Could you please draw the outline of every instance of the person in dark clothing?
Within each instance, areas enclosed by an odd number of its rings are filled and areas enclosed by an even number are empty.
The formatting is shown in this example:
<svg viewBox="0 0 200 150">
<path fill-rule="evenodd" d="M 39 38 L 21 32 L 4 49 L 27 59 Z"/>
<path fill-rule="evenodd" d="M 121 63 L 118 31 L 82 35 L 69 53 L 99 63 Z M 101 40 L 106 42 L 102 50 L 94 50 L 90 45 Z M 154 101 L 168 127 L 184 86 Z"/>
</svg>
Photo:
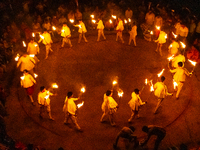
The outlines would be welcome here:
<svg viewBox="0 0 200 150">
<path fill-rule="evenodd" d="M 151 136 L 153 135 L 157 136 L 157 138 L 155 142 L 154 149 L 154 150 L 158 150 L 159 145 L 165 136 L 166 134 L 166 130 L 163 128 L 158 126 L 150 125 L 148 126 L 143 126 L 142 131 L 147 133 L 147 137 L 144 141 L 144 142 L 141 143 L 141 147 L 142 146 L 146 145 Z"/>
<path fill-rule="evenodd" d="M 128 141 L 131 142 L 132 142 L 133 139 L 135 143 L 134 146 L 135 147 L 139 146 L 138 145 L 137 138 L 138 137 L 133 134 L 133 133 L 135 130 L 136 129 L 132 126 L 128 127 L 123 127 L 121 131 L 118 133 L 115 143 L 113 144 L 113 148 L 116 149 L 117 148 L 117 144 L 120 137 L 123 138 L 130 140 Z"/>
</svg>

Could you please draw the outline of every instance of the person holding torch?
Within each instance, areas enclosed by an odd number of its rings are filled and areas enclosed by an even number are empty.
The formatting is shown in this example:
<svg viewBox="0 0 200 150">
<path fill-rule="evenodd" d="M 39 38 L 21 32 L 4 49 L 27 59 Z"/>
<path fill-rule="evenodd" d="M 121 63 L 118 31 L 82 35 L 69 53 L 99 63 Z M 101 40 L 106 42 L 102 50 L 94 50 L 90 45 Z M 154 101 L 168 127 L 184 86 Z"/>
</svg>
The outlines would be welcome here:
<svg viewBox="0 0 200 150">
<path fill-rule="evenodd" d="M 156 52 L 160 51 L 159 52 L 162 57 L 162 49 L 161 49 L 163 44 L 166 43 L 166 35 L 167 35 L 164 31 L 160 31 L 160 32 L 159 36 L 157 40 L 154 41 L 157 42 L 157 45 Z"/>
<path fill-rule="evenodd" d="M 47 90 L 46 90 L 45 86 L 41 86 L 40 89 L 40 91 L 38 95 L 38 103 L 40 108 L 40 112 L 39 115 L 42 119 L 43 118 L 42 115 L 44 112 L 45 111 L 47 111 L 50 120 L 54 120 L 54 118 L 52 118 L 51 113 L 50 102 L 50 98 L 48 97 L 54 95 L 51 93 Z"/>
<path fill-rule="evenodd" d="M 68 91 L 67 96 L 65 100 L 63 108 L 63 112 L 65 113 L 65 117 L 64 124 L 68 124 L 68 120 L 71 119 L 72 123 L 77 127 L 75 128 L 79 131 L 82 131 L 80 127 L 77 122 L 77 117 L 76 110 L 77 112 L 77 107 L 74 101 L 76 101 L 80 98 L 73 98 L 73 93 L 71 92 L 69 92 Z"/>
<path fill-rule="evenodd" d="M 131 123 L 131 122 L 135 117 L 136 115 L 138 119 L 139 117 L 139 107 L 142 105 L 146 104 L 146 102 L 142 102 L 142 101 L 139 95 L 140 93 L 139 89 L 135 89 L 133 93 L 132 91 L 132 99 L 128 102 L 130 103 L 128 103 L 131 109 L 132 113 L 130 119 L 128 119 L 128 122 Z"/>
<path fill-rule="evenodd" d="M 104 34 L 104 28 L 103 21 L 99 18 L 98 17 L 98 21 L 97 25 L 98 23 L 97 27 L 98 33 L 98 37 L 97 41 L 99 41 L 101 36 L 102 35 L 105 41 L 106 39 L 106 38 Z"/>
<path fill-rule="evenodd" d="M 117 26 L 116 29 L 117 33 L 116 37 L 116 41 L 118 41 L 118 36 L 120 38 L 122 43 L 124 43 L 123 37 L 122 36 L 122 32 L 124 29 L 124 27 L 123 22 L 121 18 L 118 18 L 118 22 L 119 21 Z"/>
<path fill-rule="evenodd" d="M 78 43 L 80 43 L 82 38 L 82 36 L 86 43 L 87 42 L 88 42 L 85 36 L 85 34 L 87 31 L 87 30 L 84 23 L 83 24 L 82 20 L 79 20 L 79 24 L 78 25 L 74 25 L 75 27 L 79 27 L 79 31 L 78 29 L 79 34 L 79 38 Z"/>
<path fill-rule="evenodd" d="M 170 93 L 168 93 L 167 86 L 164 84 L 165 78 L 164 76 L 161 76 L 161 82 L 157 82 L 154 86 L 154 93 L 157 98 L 158 98 L 158 102 L 156 108 L 154 112 L 154 114 L 156 114 L 158 109 L 160 106 L 162 101 L 164 100 L 165 96 L 169 95 L 173 95 Z"/>
<path fill-rule="evenodd" d="M 40 34 L 40 40 L 37 42 L 40 43 L 42 41 L 46 48 L 46 55 L 45 59 L 47 59 L 49 54 L 49 51 L 53 52 L 53 50 L 51 48 L 51 43 L 53 43 L 52 38 L 51 40 L 51 35 L 46 31 L 48 30 L 44 30 L 44 32 L 41 36 Z"/>
<path fill-rule="evenodd" d="M 183 67 L 183 62 L 178 62 L 178 68 L 171 70 L 170 68 L 170 71 L 171 73 L 175 73 L 173 77 L 174 81 L 178 84 L 177 88 L 176 99 L 179 99 L 179 95 L 185 81 L 186 77 L 186 76 L 190 76 L 191 73 L 187 72 L 189 71 L 184 68 Z"/>
<path fill-rule="evenodd" d="M 105 93 L 107 94 L 104 94 L 104 101 L 101 108 L 102 108 L 103 114 L 101 118 L 100 122 L 104 122 L 103 120 L 105 116 L 109 114 L 109 118 L 111 126 L 116 126 L 114 119 L 114 116 L 116 111 L 118 107 L 118 105 L 114 99 L 112 98 L 112 94 L 113 94 L 111 90 L 109 90 Z"/>
<path fill-rule="evenodd" d="M 72 47 L 71 40 L 70 41 L 71 33 L 71 32 L 69 28 L 66 23 L 63 23 L 63 26 L 61 31 L 61 35 L 63 38 L 61 48 L 63 48 L 65 43 L 68 43 L 70 47 Z"/>
</svg>

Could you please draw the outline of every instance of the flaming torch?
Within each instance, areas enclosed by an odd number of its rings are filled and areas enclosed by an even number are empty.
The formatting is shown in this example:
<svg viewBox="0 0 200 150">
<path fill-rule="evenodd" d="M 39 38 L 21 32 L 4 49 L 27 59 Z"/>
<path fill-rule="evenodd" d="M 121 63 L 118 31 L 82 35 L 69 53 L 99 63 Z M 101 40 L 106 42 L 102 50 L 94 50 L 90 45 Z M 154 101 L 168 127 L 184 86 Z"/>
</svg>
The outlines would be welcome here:
<svg viewBox="0 0 200 150">
<path fill-rule="evenodd" d="M 15 56 L 15 61 L 18 61 L 20 56 L 18 53 L 16 57 Z"/>
<path fill-rule="evenodd" d="M 96 23 L 96 20 L 92 19 L 92 22 L 95 23 Z"/>
<path fill-rule="evenodd" d="M 153 92 L 154 90 L 153 83 L 151 79 L 150 81 L 150 92 Z"/>
<path fill-rule="evenodd" d="M 114 15 L 112 15 L 112 18 L 116 19 L 117 17 Z"/>
<path fill-rule="evenodd" d="M 111 25 L 113 23 L 111 19 L 110 18 L 109 22 Z"/>
<path fill-rule="evenodd" d="M 192 72 L 193 72 L 197 63 L 198 62 L 193 61 L 189 59 L 187 60 L 194 66 Z"/>
<path fill-rule="evenodd" d="M 161 69 L 163 70 L 161 72 L 157 74 L 159 78 L 161 75 L 162 75 L 165 69 Z"/>
<path fill-rule="evenodd" d="M 38 76 L 38 75 L 34 73 L 34 78 L 37 78 Z"/>
<path fill-rule="evenodd" d="M 33 58 L 36 56 L 33 54 L 28 55 Z"/>
<path fill-rule="evenodd" d="M 167 39 L 167 33 L 165 36 L 165 39 Z"/>
<path fill-rule="evenodd" d="M 90 15 L 90 17 L 94 19 L 94 15 Z"/>
<path fill-rule="evenodd" d="M 35 37 L 34 31 L 32 34 L 32 37 Z"/>
<path fill-rule="evenodd" d="M 177 37 L 176 33 L 175 35 L 173 31 L 172 34 L 174 37 L 174 38 L 178 38 Z"/>
<path fill-rule="evenodd" d="M 145 79 L 145 84 L 142 88 L 140 92 L 142 92 L 144 88 L 148 83 L 148 79 Z"/>
<path fill-rule="evenodd" d="M 52 30 L 54 30 L 55 32 L 56 28 L 55 26 L 54 26 L 52 26 Z"/>
<path fill-rule="evenodd" d="M 180 42 L 180 43 L 182 47 L 183 48 L 187 47 L 186 46 L 183 42 Z"/>
<path fill-rule="evenodd" d="M 160 26 L 155 26 L 157 30 L 160 30 Z"/>
<path fill-rule="evenodd" d="M 153 31 L 150 31 L 150 34 L 153 35 Z"/>
<path fill-rule="evenodd" d="M 74 23 L 74 19 L 70 19 L 68 20 L 72 23 Z"/>
<path fill-rule="evenodd" d="M 124 18 L 124 23 L 127 24 L 127 20 L 125 19 Z"/>
<path fill-rule="evenodd" d="M 52 85 L 52 89 L 53 87 L 54 89 L 59 87 L 58 86 L 56 83 L 53 83 Z"/>
<path fill-rule="evenodd" d="M 169 61 L 170 61 L 174 59 L 174 55 L 171 56 L 167 58 Z"/>
<path fill-rule="evenodd" d="M 120 101 L 124 93 L 123 94 L 123 90 L 119 89 L 118 92 L 119 100 L 119 104 L 120 102 Z"/>
<path fill-rule="evenodd" d="M 22 41 L 24 47 L 26 47 L 26 45 L 25 41 Z"/>
<path fill-rule="evenodd" d="M 83 106 L 84 102 L 83 100 L 82 103 L 77 104 L 78 109 L 79 108 Z"/>
<path fill-rule="evenodd" d="M 131 22 L 131 20 L 132 19 L 128 18 L 128 22 Z"/>
<path fill-rule="evenodd" d="M 25 76 L 21 76 L 21 78 L 20 76 L 21 80 L 24 80 Z"/>
<path fill-rule="evenodd" d="M 47 90 L 47 95 L 43 98 L 48 99 L 50 95 L 50 94 L 49 90 L 48 92 Z"/>
<path fill-rule="evenodd" d="M 40 33 L 39 37 L 40 35 L 40 39 L 41 37 L 44 41 L 44 35 L 43 37 Z"/>
</svg>

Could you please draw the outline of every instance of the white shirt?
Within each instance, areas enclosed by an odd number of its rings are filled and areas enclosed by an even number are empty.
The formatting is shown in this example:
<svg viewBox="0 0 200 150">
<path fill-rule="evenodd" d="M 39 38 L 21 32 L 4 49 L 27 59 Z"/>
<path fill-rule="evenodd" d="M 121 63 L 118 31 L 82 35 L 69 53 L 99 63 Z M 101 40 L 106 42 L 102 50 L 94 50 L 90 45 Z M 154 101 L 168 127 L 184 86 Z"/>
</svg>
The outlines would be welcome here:
<svg viewBox="0 0 200 150">
<path fill-rule="evenodd" d="M 132 110 L 137 110 L 138 111 L 139 106 L 145 104 L 145 102 L 142 102 L 141 98 L 140 98 L 139 94 L 137 94 L 134 92 L 132 92 L 132 98 L 128 103 Z"/>
<path fill-rule="evenodd" d="M 104 29 L 104 26 L 102 20 L 99 20 L 97 27 L 97 29 Z"/>
<path fill-rule="evenodd" d="M 39 53 L 39 47 L 37 43 L 35 42 L 31 43 L 33 42 L 29 42 L 28 45 L 28 46 L 27 50 L 28 54 L 32 54 L 37 55 L 35 54 Z"/>
<path fill-rule="evenodd" d="M 116 108 L 118 105 L 114 99 L 110 96 L 106 97 L 108 98 L 108 108 L 111 109 Z"/>
<path fill-rule="evenodd" d="M 157 82 L 154 86 L 154 91 L 155 89 L 154 93 L 156 97 L 161 98 L 165 98 L 166 95 L 169 95 L 169 93 L 168 93 L 166 85 L 162 82 Z"/>
<path fill-rule="evenodd" d="M 35 79 L 29 74 L 25 75 L 25 73 L 22 80 L 21 78 L 21 86 L 24 88 L 28 88 L 34 85 L 34 83 L 36 83 Z"/>
<path fill-rule="evenodd" d="M 22 73 L 25 69 L 29 71 L 32 70 L 35 66 L 35 60 L 31 57 L 28 55 L 24 56 L 24 55 L 20 57 L 18 62 L 17 65 L 18 68 L 20 64 L 21 65 L 20 70 Z"/>
<path fill-rule="evenodd" d="M 68 112 L 73 115 L 75 115 L 77 108 L 77 107 L 74 101 L 78 100 L 78 98 L 70 98 L 66 97 L 63 109 L 64 112 Z"/>
<path fill-rule="evenodd" d="M 50 105 L 50 98 L 49 97 L 50 95 L 54 95 L 53 94 L 46 90 L 43 92 L 39 92 L 38 97 L 38 103 L 41 105 L 47 106 Z M 47 95 L 48 97 L 46 97 Z M 48 96 L 48 95 L 49 95 L 49 96 Z"/>
<path fill-rule="evenodd" d="M 63 26 L 61 32 L 61 36 L 64 37 L 71 37 L 71 32 L 68 26 Z"/>
</svg>

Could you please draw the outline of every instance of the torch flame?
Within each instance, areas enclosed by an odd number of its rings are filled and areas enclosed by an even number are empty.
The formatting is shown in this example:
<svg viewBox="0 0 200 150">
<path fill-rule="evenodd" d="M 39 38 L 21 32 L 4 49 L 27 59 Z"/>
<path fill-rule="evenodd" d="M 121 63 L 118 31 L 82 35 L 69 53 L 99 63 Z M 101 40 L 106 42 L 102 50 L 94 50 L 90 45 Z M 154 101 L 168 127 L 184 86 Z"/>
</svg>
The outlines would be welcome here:
<svg viewBox="0 0 200 150">
<path fill-rule="evenodd" d="M 167 38 L 167 33 L 165 36 L 166 40 Z"/>
<path fill-rule="evenodd" d="M 80 29 L 81 27 L 82 29 L 81 25 L 78 25 Z"/>
<path fill-rule="evenodd" d="M 52 88 L 58 88 L 58 85 L 55 83 L 53 83 L 52 86 Z"/>
<path fill-rule="evenodd" d="M 145 80 L 145 84 L 147 85 L 148 84 L 148 80 L 146 78 Z"/>
<path fill-rule="evenodd" d="M 154 90 L 153 84 L 151 79 L 150 81 L 150 92 L 153 92 Z"/>
<path fill-rule="evenodd" d="M 109 23 L 112 24 L 112 20 L 110 18 Z"/>
<path fill-rule="evenodd" d="M 36 44 L 33 46 L 37 47 L 39 45 Z"/>
<path fill-rule="evenodd" d="M 34 73 L 34 77 L 37 78 L 38 76 L 38 75 Z"/>
<path fill-rule="evenodd" d="M 124 96 L 123 95 L 123 91 L 120 89 L 119 88 L 118 95 L 120 97 Z"/>
<path fill-rule="evenodd" d="M 187 60 L 194 66 L 196 66 L 197 62 L 193 61 L 189 59 Z"/>
<path fill-rule="evenodd" d="M 112 84 L 115 85 L 117 84 L 117 81 L 115 79 Z"/>
<path fill-rule="evenodd" d="M 181 43 L 180 41 L 182 48 L 185 48 L 186 46 L 182 41 Z"/>
<path fill-rule="evenodd" d="M 72 23 L 74 23 L 74 19 L 72 19 L 68 20 Z"/>
<path fill-rule="evenodd" d="M 92 22 L 95 23 L 96 23 L 96 20 L 92 19 Z"/>
<path fill-rule="evenodd" d="M 35 55 L 33 54 L 28 55 L 33 58 L 34 58 Z"/>
<path fill-rule="evenodd" d="M 177 37 L 177 35 L 172 32 L 173 35 L 176 39 Z"/>
<path fill-rule="evenodd" d="M 174 55 L 171 56 L 167 58 L 169 61 L 170 61 L 174 59 Z"/>
<path fill-rule="evenodd" d="M 39 37 L 40 35 L 40 39 L 41 37 L 44 41 L 44 35 L 43 37 L 40 33 Z"/>
<path fill-rule="evenodd" d="M 161 69 L 163 70 L 161 72 L 157 74 L 159 78 L 161 75 L 162 75 L 165 69 Z"/>
<path fill-rule="evenodd" d="M 160 30 L 160 26 L 155 26 L 157 30 Z"/>
<path fill-rule="evenodd" d="M 25 76 L 21 76 L 21 78 L 20 76 L 21 80 L 24 80 Z"/>
<path fill-rule="evenodd" d="M 82 103 L 77 104 L 78 109 L 79 108 L 83 106 L 84 102 L 83 100 Z"/>
<path fill-rule="evenodd" d="M 22 42 L 24 47 L 26 47 L 26 44 L 23 40 Z"/>
<path fill-rule="evenodd" d="M 63 29 L 60 31 L 64 33 L 66 31 Z"/>
<path fill-rule="evenodd" d="M 80 91 L 83 93 L 85 93 L 85 88 L 83 86 Z"/>
<path fill-rule="evenodd" d="M 124 21 L 125 25 L 127 22 L 127 20 L 125 18 Z"/>
<path fill-rule="evenodd" d="M 32 37 L 35 37 L 35 35 L 36 34 L 32 33 Z"/>
<path fill-rule="evenodd" d="M 116 19 L 117 17 L 113 15 L 112 14 L 112 18 Z"/>
<path fill-rule="evenodd" d="M 49 96 L 49 91 L 47 91 L 47 95 L 43 98 L 48 99 L 50 95 Z"/>
<path fill-rule="evenodd" d="M 150 34 L 153 35 L 153 31 L 151 31 Z"/>
<path fill-rule="evenodd" d="M 18 53 L 16 57 L 15 56 L 15 61 L 18 61 L 20 56 Z"/>
<path fill-rule="evenodd" d="M 56 28 L 56 27 L 52 26 L 52 28 L 55 32 Z"/>
<path fill-rule="evenodd" d="M 128 22 L 131 22 L 131 20 L 132 19 L 128 18 Z"/>
<path fill-rule="evenodd" d="M 175 90 L 178 85 L 177 82 L 176 83 L 174 79 L 173 81 L 174 88 Z"/>
<path fill-rule="evenodd" d="M 94 18 L 94 15 L 90 15 L 91 18 Z"/>
</svg>

